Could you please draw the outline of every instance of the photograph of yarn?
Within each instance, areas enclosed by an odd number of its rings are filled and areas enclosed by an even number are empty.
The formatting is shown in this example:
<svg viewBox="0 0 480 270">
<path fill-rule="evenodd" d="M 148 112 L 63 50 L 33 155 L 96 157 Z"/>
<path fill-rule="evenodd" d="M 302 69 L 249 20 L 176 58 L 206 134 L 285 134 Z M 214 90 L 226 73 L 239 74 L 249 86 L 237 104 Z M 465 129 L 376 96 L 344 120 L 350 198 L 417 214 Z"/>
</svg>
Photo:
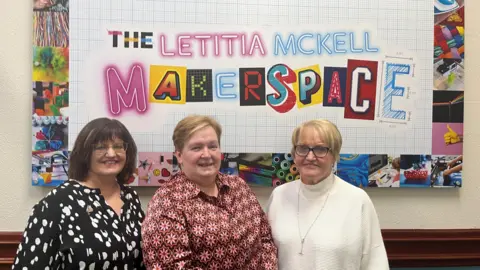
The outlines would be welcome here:
<svg viewBox="0 0 480 270">
<path fill-rule="evenodd" d="M 275 168 L 272 164 L 272 153 L 224 153 L 221 165 L 220 172 L 232 175 L 237 175 L 246 181 L 250 186 L 262 186 L 273 187 L 282 183 L 274 183 L 273 178 L 275 172 Z"/>
<path fill-rule="evenodd" d="M 432 121 L 435 123 L 439 122 L 442 123 L 464 123 L 464 91 L 433 91 L 433 98 Z"/>
<path fill-rule="evenodd" d="M 69 12 L 40 11 L 33 11 L 33 45 L 40 47 L 69 47 Z"/>
<path fill-rule="evenodd" d="M 368 187 L 400 187 L 400 157 L 395 157 L 387 155 L 369 155 L 369 164 Z"/>
<path fill-rule="evenodd" d="M 434 83 L 433 90 L 451 90 L 464 91 L 464 59 L 439 58 L 434 60 L 434 69 L 433 67 L 434 75 Z"/>
<path fill-rule="evenodd" d="M 463 59 L 464 57 L 465 46 L 464 45 L 464 26 L 435 25 L 434 32 L 434 58 L 442 58 Z"/>
<path fill-rule="evenodd" d="M 462 179 L 463 155 L 432 155 L 431 182 L 432 187 L 440 188 L 453 187 L 462 187 Z"/>
<path fill-rule="evenodd" d="M 69 10 L 69 0 L 33 0 L 33 10 L 36 11 L 51 11 L 64 12 L 68 12 Z"/>
<path fill-rule="evenodd" d="M 369 186 L 369 154 L 340 154 L 340 160 L 337 164 L 336 173 L 339 177 L 353 185 L 358 187 L 365 188 Z"/>
<path fill-rule="evenodd" d="M 32 83 L 32 92 L 33 96 L 32 103 L 32 113 L 41 116 L 62 116 L 67 117 L 68 115 L 69 98 L 68 83 L 59 83 L 36 81 Z"/>
<path fill-rule="evenodd" d="M 177 162 L 172 152 L 138 152 L 138 159 L 137 186 L 158 186 L 163 183 L 169 180 L 172 175 L 176 174 L 179 170 Z"/>
<path fill-rule="evenodd" d="M 33 81 L 42 81 L 57 82 L 59 83 L 68 81 L 69 71 L 69 48 L 49 47 L 33 47 Z"/>
<path fill-rule="evenodd" d="M 434 59 L 440 58 L 463 59 L 464 57 L 464 53 L 465 49 L 464 44 L 464 0 L 435 0 L 434 4 L 435 6 L 435 15 L 434 38 Z"/>
<path fill-rule="evenodd" d="M 400 155 L 400 187 L 429 187 L 431 183 L 430 182 L 430 178 L 431 168 L 432 162 L 431 155 Z"/>
<path fill-rule="evenodd" d="M 459 155 L 463 153 L 463 143 L 464 123 L 432 123 L 432 155 Z"/>
</svg>

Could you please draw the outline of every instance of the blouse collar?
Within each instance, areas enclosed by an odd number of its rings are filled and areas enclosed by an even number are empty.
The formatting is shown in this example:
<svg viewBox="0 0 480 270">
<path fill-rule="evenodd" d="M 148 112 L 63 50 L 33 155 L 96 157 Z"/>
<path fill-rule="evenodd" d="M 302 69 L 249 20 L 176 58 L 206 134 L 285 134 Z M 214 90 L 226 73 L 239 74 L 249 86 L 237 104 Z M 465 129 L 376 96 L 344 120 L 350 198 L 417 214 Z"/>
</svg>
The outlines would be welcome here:
<svg viewBox="0 0 480 270">
<path fill-rule="evenodd" d="M 74 186 L 75 187 L 81 188 L 85 193 L 101 194 L 101 192 L 100 188 L 92 188 L 85 185 L 80 181 L 78 181 L 74 179 L 69 179 L 70 184 Z M 122 194 L 125 192 L 126 188 L 126 186 L 117 182 L 120 188 L 121 194 Z"/>
<path fill-rule="evenodd" d="M 201 193 L 204 194 L 197 185 L 193 182 L 186 176 L 184 172 L 180 171 L 180 172 L 173 176 L 173 178 L 169 181 L 177 181 L 176 185 L 176 189 L 177 195 L 182 195 L 186 197 L 186 199 L 191 199 L 196 197 L 200 195 Z M 219 172 L 216 177 L 216 184 L 218 188 L 219 193 L 228 190 L 230 187 L 227 176 Z"/>
</svg>

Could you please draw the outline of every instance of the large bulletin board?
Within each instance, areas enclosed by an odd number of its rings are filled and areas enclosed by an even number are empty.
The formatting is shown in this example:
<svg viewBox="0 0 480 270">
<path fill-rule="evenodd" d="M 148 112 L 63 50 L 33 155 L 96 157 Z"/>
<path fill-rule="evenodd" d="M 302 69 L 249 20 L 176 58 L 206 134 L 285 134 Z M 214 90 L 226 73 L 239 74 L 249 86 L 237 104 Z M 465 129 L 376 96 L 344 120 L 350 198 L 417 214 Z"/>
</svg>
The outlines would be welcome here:
<svg viewBox="0 0 480 270">
<path fill-rule="evenodd" d="M 79 131 L 89 121 L 98 117 L 109 117 L 121 120 L 132 133 L 138 146 L 138 170 L 128 183 L 133 186 L 158 186 L 179 170 L 174 157 L 171 136 L 176 123 L 188 114 L 206 114 L 215 117 L 223 126 L 222 144 L 223 158 L 221 172 L 239 175 L 253 186 L 277 186 L 300 177 L 290 153 L 292 130 L 301 122 L 316 118 L 328 119 L 339 127 L 344 141 L 340 160 L 333 171 L 343 179 L 361 188 L 390 187 L 458 188 L 462 186 L 464 93 L 464 1 L 436 0 L 401 1 L 397 0 L 369 0 L 359 1 L 337 0 L 314 1 L 258 0 L 188 0 L 184 1 L 154 0 L 34 0 L 33 20 L 32 127 L 32 186 L 56 186 L 67 179 L 68 155 Z"/>
</svg>

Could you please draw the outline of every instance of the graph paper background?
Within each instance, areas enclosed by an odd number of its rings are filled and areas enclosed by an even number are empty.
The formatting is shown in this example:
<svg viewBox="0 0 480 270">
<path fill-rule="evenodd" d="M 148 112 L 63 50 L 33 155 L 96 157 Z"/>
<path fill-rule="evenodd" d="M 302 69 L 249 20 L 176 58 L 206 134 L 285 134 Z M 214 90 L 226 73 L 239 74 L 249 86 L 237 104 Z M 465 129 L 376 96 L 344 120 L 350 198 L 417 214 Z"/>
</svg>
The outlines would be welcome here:
<svg viewBox="0 0 480 270">
<path fill-rule="evenodd" d="M 84 60 L 92 52 L 104 45 L 106 36 L 102 27 L 105 23 L 134 25 L 139 24 L 150 26 L 154 28 L 157 24 L 174 26 L 180 24 L 277 25 L 285 24 L 296 25 L 301 29 L 304 24 L 368 23 L 376 27 L 377 35 L 389 44 L 400 46 L 417 54 L 415 75 L 420 78 L 419 97 L 415 105 L 415 116 L 409 129 L 405 131 L 394 132 L 378 128 L 374 129 L 361 126 L 344 125 L 338 122 L 337 115 L 321 113 L 306 116 L 290 115 L 280 115 L 276 118 L 267 117 L 262 112 L 239 113 L 220 111 L 213 109 L 196 110 L 193 112 L 213 115 L 223 125 L 222 148 L 223 152 L 288 152 L 290 148 L 290 138 L 293 128 L 300 122 L 314 118 L 326 118 L 337 124 L 344 138 L 343 153 L 394 154 L 431 154 L 432 124 L 433 22 L 433 5 L 431 0 L 410 1 L 407 5 L 404 1 L 392 0 L 364 0 L 352 1 L 346 0 L 298 1 L 276 0 L 191 0 L 187 1 L 139 0 L 70 0 L 70 99 L 69 149 L 71 149 L 79 131 L 89 120 L 86 111 L 86 96 L 80 87 L 84 78 L 79 76 Z M 131 130 L 141 152 L 173 151 L 171 137 L 175 124 L 189 112 L 172 112 L 165 116 L 166 121 L 161 133 L 137 133 Z"/>
</svg>

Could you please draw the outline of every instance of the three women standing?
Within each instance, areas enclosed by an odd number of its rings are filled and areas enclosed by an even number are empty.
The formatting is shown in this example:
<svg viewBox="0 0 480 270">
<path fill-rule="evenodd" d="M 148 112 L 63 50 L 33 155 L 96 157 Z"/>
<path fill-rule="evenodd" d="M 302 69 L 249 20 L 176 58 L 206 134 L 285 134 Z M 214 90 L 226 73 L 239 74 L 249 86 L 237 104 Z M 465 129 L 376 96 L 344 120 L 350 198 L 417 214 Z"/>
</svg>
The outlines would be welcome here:
<svg viewBox="0 0 480 270">
<path fill-rule="evenodd" d="M 333 175 L 332 169 L 339 156 L 343 138 L 336 126 L 326 120 L 311 120 L 297 127 L 292 134 L 292 152 L 301 180 L 288 183 L 274 189 L 265 214 L 245 181 L 237 176 L 225 175 L 219 172 L 221 159 L 220 142 L 222 130 L 219 124 L 210 117 L 193 115 L 185 118 L 178 123 L 172 137 L 181 172 L 159 188 L 149 204 L 145 221 L 137 193 L 122 183 L 135 171 L 136 145 L 127 129 L 119 121 L 102 118 L 94 120 L 86 125 L 79 134 L 70 157 L 69 180 L 53 190 L 34 207 L 17 253 L 13 269 L 124 269 L 261 269 L 336 269 L 385 270 L 390 269 L 375 209 L 367 193 Z"/>
</svg>

